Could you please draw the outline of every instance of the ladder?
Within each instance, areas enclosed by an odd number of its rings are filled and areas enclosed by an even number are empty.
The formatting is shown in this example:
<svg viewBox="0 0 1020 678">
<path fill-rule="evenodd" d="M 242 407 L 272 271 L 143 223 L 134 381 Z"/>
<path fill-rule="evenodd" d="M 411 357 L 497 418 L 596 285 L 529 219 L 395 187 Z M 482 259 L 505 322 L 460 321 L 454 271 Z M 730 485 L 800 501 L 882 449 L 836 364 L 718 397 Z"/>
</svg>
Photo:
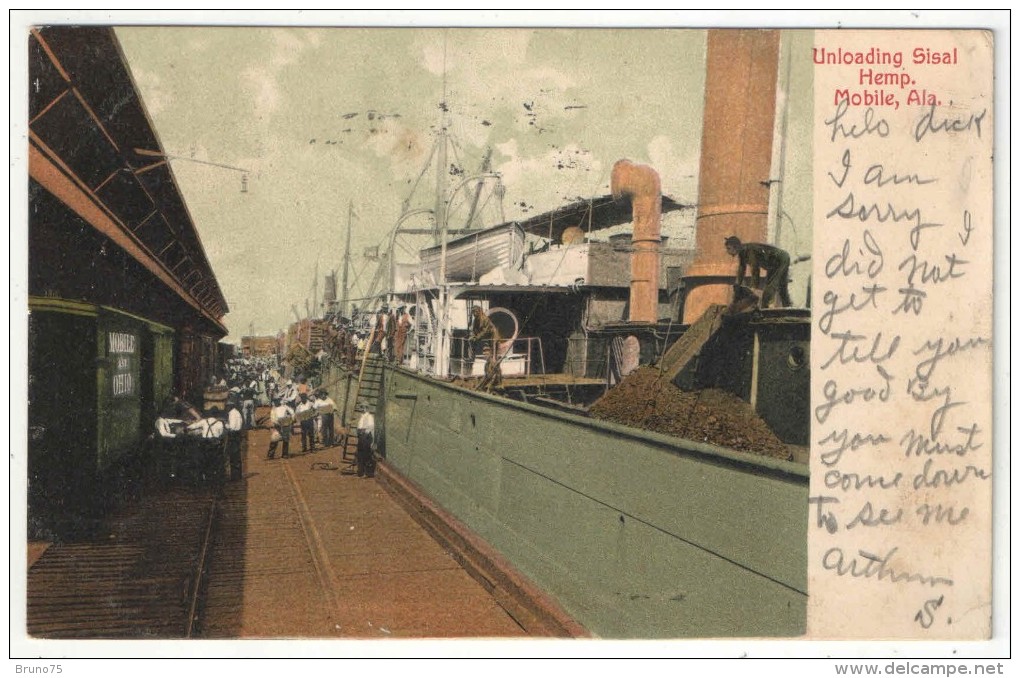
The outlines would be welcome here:
<svg viewBox="0 0 1020 678">
<path fill-rule="evenodd" d="M 373 416 L 377 413 L 379 401 L 381 395 L 384 370 L 384 360 L 382 355 L 372 355 L 368 347 L 366 347 L 361 363 L 353 400 L 356 409 L 358 404 L 365 402 Z M 342 460 L 353 459 L 357 448 L 357 435 L 356 430 L 349 430 L 343 441 Z M 356 419 L 359 415 L 355 415 L 355 427 Z"/>
</svg>

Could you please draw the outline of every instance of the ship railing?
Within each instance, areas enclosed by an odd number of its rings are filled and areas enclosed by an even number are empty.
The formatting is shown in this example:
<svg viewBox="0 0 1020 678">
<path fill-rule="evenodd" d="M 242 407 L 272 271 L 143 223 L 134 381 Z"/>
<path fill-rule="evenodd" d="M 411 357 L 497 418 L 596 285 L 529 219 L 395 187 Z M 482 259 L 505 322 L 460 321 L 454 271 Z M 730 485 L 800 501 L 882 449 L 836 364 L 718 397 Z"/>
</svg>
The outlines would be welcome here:
<svg viewBox="0 0 1020 678">
<path fill-rule="evenodd" d="M 533 374 L 546 374 L 546 366 L 540 337 L 519 337 L 512 340 L 498 341 L 497 351 L 501 359 L 501 368 L 504 376 L 527 376 Z M 492 342 L 480 341 L 472 341 L 467 337 L 453 337 L 451 355 L 454 366 L 454 372 L 464 376 L 484 376 L 484 349 L 486 344 Z"/>
</svg>

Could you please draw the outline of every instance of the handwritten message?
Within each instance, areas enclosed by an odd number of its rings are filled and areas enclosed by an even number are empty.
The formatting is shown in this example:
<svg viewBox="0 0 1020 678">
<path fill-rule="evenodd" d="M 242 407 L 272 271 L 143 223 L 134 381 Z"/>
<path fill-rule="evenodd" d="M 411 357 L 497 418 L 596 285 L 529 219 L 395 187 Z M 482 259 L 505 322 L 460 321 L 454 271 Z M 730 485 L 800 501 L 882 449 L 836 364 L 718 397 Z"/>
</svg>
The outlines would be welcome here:
<svg viewBox="0 0 1020 678">
<path fill-rule="evenodd" d="M 992 380 L 992 35 L 981 31 L 819 31 L 812 52 L 815 102 L 811 488 L 809 503 L 809 632 L 814 636 L 857 638 L 984 638 L 990 633 L 991 598 Z"/>
</svg>

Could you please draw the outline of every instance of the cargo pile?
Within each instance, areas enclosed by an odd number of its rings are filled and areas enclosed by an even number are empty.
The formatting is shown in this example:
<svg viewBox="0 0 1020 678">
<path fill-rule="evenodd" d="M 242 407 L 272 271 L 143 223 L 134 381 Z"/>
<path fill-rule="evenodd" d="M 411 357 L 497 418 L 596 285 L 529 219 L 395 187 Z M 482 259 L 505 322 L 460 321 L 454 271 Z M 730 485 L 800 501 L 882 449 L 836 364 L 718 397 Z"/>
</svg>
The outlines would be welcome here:
<svg viewBox="0 0 1020 678">
<path fill-rule="evenodd" d="M 753 411 L 750 405 L 731 393 L 716 389 L 687 392 L 681 390 L 661 376 L 658 368 L 642 367 L 629 375 L 590 407 L 591 417 L 671 436 L 784 460 L 791 459 L 790 450 Z"/>
</svg>

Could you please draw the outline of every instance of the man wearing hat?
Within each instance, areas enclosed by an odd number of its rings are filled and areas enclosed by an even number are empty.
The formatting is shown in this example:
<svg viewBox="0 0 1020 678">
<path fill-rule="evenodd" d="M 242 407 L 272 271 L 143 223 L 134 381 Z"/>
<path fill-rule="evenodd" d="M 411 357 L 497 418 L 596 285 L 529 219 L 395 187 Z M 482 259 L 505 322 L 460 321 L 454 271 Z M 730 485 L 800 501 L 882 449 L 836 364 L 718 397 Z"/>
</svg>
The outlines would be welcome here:
<svg viewBox="0 0 1020 678">
<path fill-rule="evenodd" d="M 273 407 L 271 411 L 271 421 L 273 429 L 271 436 L 271 442 L 267 455 L 267 459 L 274 459 L 276 448 L 279 442 L 283 442 L 282 458 L 289 458 L 289 441 L 295 412 L 278 396 L 273 399 Z"/>
<path fill-rule="evenodd" d="M 743 288 L 746 268 L 751 267 L 751 286 L 757 288 L 760 282 L 760 272 L 763 268 L 767 274 L 759 308 L 768 308 L 774 296 L 778 293 L 780 305 L 785 308 L 791 306 L 788 285 L 790 258 L 786 251 L 771 245 L 760 243 L 743 243 L 735 236 L 729 236 L 724 243 L 727 251 L 730 255 L 738 258 L 735 289 Z"/>
<path fill-rule="evenodd" d="M 332 447 L 335 443 L 334 414 L 336 410 L 336 405 L 324 389 L 320 389 L 315 400 L 315 408 L 318 414 L 321 436 L 320 440 L 324 448 Z"/>
<path fill-rule="evenodd" d="M 387 339 L 389 320 L 389 312 L 388 305 L 384 304 L 375 316 L 373 329 L 368 348 L 369 352 L 375 354 L 384 355 L 387 347 Z"/>
<path fill-rule="evenodd" d="M 373 477 L 375 464 L 372 451 L 375 429 L 374 418 L 367 404 L 363 402 L 358 405 L 357 410 L 362 413 L 357 424 L 358 443 L 356 456 L 357 472 L 358 477 Z"/>
<path fill-rule="evenodd" d="M 410 315 L 407 311 L 405 306 L 400 306 L 397 310 L 395 323 L 394 354 L 395 361 L 398 365 L 403 363 L 406 352 L 406 343 L 408 335 L 413 323 Z"/>
<path fill-rule="evenodd" d="M 302 453 L 315 450 L 315 421 L 316 411 L 312 402 L 310 402 L 308 392 L 303 392 L 298 395 L 299 401 L 295 410 L 296 418 L 300 425 Z"/>
<path fill-rule="evenodd" d="M 257 386 L 257 382 L 252 379 L 241 391 L 242 402 L 241 411 L 243 421 L 245 429 L 251 429 L 255 427 L 255 417 Z"/>
</svg>

